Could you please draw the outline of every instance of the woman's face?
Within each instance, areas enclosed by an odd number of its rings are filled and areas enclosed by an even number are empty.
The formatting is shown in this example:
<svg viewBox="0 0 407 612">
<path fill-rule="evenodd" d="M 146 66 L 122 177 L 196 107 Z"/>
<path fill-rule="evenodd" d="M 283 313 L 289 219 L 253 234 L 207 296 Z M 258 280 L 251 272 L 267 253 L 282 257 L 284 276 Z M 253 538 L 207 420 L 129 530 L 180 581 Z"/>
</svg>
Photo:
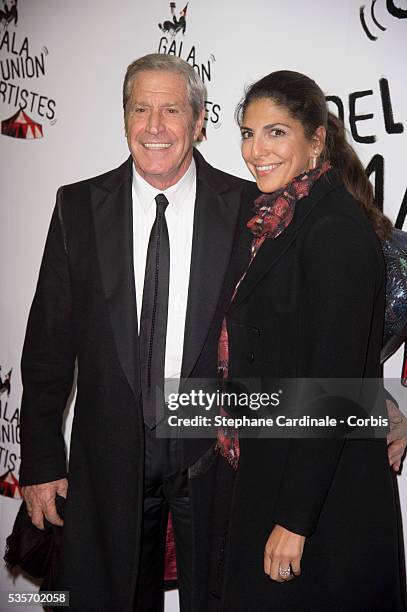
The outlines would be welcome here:
<svg viewBox="0 0 407 612">
<path fill-rule="evenodd" d="M 265 98 L 255 100 L 249 104 L 244 115 L 241 128 L 242 142 L 241 147 L 242 155 L 260 190 L 265 193 L 271 193 L 286 185 L 291 179 L 305 171 L 310 167 L 311 159 L 320 154 L 322 149 L 319 135 L 324 136 L 320 130 L 325 128 L 318 128 L 315 136 L 310 139 L 306 137 L 302 124 L 291 116 L 283 106 L 276 105 L 272 100 Z"/>
</svg>

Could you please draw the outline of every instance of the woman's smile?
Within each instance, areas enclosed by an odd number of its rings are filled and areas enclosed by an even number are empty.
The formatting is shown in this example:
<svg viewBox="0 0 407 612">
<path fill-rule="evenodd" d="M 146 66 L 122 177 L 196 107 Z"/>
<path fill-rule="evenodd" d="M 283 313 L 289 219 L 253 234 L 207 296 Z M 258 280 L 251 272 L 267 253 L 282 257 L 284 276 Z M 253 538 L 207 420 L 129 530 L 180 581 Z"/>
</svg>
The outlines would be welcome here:
<svg viewBox="0 0 407 612">
<path fill-rule="evenodd" d="M 257 176 L 266 176 L 276 171 L 283 163 L 284 162 L 278 162 L 280 163 L 268 164 L 256 165 L 255 168 Z"/>
</svg>

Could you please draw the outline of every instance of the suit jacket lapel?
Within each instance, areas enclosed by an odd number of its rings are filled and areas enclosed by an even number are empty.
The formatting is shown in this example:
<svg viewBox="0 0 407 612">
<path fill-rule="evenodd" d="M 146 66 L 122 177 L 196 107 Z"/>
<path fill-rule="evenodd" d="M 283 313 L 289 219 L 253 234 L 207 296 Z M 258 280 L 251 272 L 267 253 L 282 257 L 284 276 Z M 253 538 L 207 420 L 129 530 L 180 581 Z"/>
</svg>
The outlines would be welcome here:
<svg viewBox="0 0 407 612">
<path fill-rule="evenodd" d="M 139 367 L 137 341 L 138 333 L 136 298 L 134 276 L 133 249 L 132 194 L 132 157 L 116 170 L 105 175 L 91 189 L 91 200 L 94 219 L 97 249 L 100 265 L 100 271 L 112 329 L 120 362 L 129 384 L 135 395 L 139 394 Z"/>
<path fill-rule="evenodd" d="M 181 377 L 186 378 L 191 372 L 201 352 L 211 324 L 220 295 L 231 253 L 238 217 L 243 188 L 241 183 L 236 180 L 236 187 L 225 181 L 220 173 L 207 164 L 199 153 L 195 151 L 194 155 L 197 166 L 197 192 L 195 205 L 193 237 L 187 311 L 185 326 Z"/>
<path fill-rule="evenodd" d="M 231 311 L 250 295 L 256 285 L 270 270 L 275 265 L 291 246 L 297 237 L 299 230 L 306 219 L 320 200 L 330 191 L 338 186 L 340 182 L 334 172 L 330 171 L 327 174 L 320 178 L 314 186 L 309 196 L 298 202 L 293 220 L 284 232 L 274 239 L 266 239 L 260 248 L 241 283 L 234 299 L 229 308 L 229 312 Z"/>
</svg>

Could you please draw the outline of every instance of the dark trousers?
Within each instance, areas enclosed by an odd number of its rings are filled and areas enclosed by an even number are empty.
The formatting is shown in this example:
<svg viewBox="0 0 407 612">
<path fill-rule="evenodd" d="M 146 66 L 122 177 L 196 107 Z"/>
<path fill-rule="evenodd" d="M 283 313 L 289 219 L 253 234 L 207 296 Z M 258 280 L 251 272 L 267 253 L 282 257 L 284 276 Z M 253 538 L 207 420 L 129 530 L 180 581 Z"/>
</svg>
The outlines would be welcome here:
<svg viewBox="0 0 407 612">
<path fill-rule="evenodd" d="M 193 550 L 192 525 L 189 498 L 187 470 L 181 470 L 181 439 L 157 439 L 154 432 L 145 427 L 145 454 L 144 507 L 140 570 L 134 608 L 135 612 L 162 612 L 164 608 L 164 567 L 166 535 L 169 511 L 171 511 L 176 553 L 180 607 L 181 612 L 192 612 L 192 584 Z"/>
</svg>

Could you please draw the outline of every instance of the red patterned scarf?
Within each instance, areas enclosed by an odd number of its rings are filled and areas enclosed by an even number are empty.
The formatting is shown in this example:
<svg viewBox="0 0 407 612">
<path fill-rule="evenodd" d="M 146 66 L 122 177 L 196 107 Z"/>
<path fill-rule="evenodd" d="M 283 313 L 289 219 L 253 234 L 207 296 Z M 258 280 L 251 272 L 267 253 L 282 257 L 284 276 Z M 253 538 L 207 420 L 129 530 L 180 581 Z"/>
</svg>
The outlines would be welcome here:
<svg viewBox="0 0 407 612">
<path fill-rule="evenodd" d="M 255 215 L 248 221 L 247 226 L 254 236 L 251 247 L 251 257 L 247 267 L 237 284 L 232 297 L 232 301 L 254 258 L 265 240 L 269 238 L 275 239 L 286 229 L 293 219 L 296 203 L 304 197 L 308 196 L 311 189 L 315 182 L 332 167 L 325 161 L 321 166 L 305 172 L 294 178 L 284 187 L 270 194 L 263 194 L 254 201 L 254 209 Z M 238 466 L 240 453 L 238 430 L 233 427 L 219 427 L 217 434 L 216 449 L 230 464 L 235 470 Z M 228 380 L 229 359 L 229 349 L 227 325 L 224 317 L 218 344 L 218 370 L 224 382 Z M 220 412 L 222 416 L 228 416 L 222 406 Z"/>
</svg>

